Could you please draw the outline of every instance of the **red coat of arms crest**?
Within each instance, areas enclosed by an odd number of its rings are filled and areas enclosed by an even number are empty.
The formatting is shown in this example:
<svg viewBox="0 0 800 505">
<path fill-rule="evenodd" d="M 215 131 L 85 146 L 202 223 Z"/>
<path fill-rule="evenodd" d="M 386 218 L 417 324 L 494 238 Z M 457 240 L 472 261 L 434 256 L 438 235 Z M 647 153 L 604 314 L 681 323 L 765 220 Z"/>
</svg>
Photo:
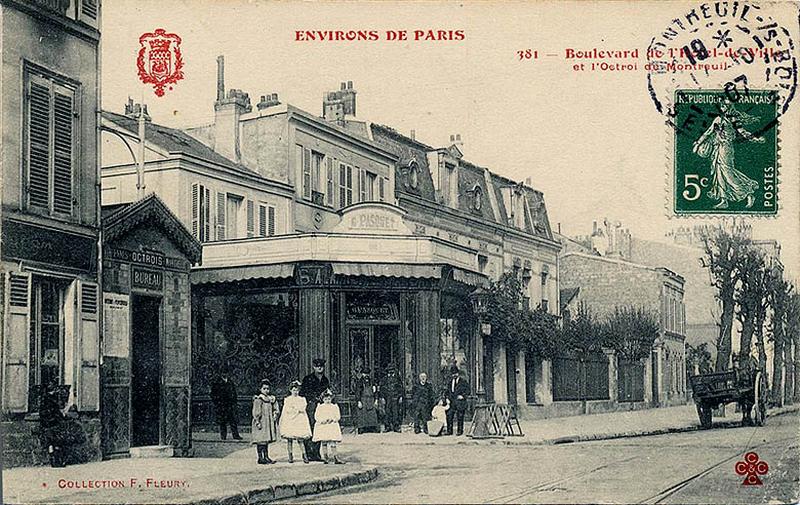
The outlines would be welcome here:
<svg viewBox="0 0 800 505">
<path fill-rule="evenodd" d="M 184 77 L 182 70 L 183 64 L 180 48 L 181 37 L 172 33 L 166 33 L 164 29 L 158 28 L 154 32 L 141 35 L 139 41 L 141 47 L 138 53 L 137 64 L 139 77 L 144 84 L 154 84 L 156 96 L 164 96 L 164 87 L 175 83 Z"/>
</svg>

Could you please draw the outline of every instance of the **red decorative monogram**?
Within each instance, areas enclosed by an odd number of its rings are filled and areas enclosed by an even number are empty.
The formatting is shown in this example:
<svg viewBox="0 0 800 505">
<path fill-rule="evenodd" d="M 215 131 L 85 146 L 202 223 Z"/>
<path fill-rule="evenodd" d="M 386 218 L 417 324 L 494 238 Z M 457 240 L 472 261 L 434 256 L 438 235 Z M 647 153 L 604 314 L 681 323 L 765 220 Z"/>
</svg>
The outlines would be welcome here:
<svg viewBox="0 0 800 505">
<path fill-rule="evenodd" d="M 745 476 L 745 478 L 741 485 L 762 485 L 763 483 L 759 477 L 759 475 L 765 475 L 769 469 L 768 464 L 764 461 L 760 461 L 756 452 L 747 452 L 744 457 L 744 461 L 737 462 L 735 466 L 735 472 L 741 476 Z"/>
<path fill-rule="evenodd" d="M 154 32 L 141 35 L 139 39 L 141 47 L 138 53 L 137 64 L 139 79 L 146 84 L 153 84 L 157 96 L 163 96 L 165 85 L 171 91 L 173 86 L 167 86 L 175 83 L 184 77 L 182 70 L 183 64 L 180 48 L 181 39 L 178 35 L 171 33 L 166 33 L 164 29 L 158 28 Z"/>
</svg>

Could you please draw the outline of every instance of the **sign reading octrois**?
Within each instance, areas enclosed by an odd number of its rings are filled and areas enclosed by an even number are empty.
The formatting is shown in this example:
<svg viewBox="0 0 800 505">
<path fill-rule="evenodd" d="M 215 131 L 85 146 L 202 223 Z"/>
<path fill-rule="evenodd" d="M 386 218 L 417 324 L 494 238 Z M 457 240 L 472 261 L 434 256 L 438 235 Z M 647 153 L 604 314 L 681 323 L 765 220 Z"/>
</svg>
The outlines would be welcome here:
<svg viewBox="0 0 800 505">
<path fill-rule="evenodd" d="M 378 202 L 367 202 L 353 205 L 341 211 L 341 222 L 331 231 L 338 233 L 377 234 L 404 235 L 413 235 L 412 231 L 406 224 L 403 219 L 405 211 L 390 204 Z"/>
</svg>

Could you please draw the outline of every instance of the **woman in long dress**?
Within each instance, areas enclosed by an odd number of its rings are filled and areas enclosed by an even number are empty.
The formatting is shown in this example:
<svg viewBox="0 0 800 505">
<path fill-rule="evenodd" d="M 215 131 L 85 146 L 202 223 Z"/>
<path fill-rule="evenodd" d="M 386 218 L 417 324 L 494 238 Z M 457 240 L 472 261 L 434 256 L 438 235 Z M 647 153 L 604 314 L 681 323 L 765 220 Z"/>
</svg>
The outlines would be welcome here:
<svg viewBox="0 0 800 505">
<path fill-rule="evenodd" d="M 357 398 L 356 421 L 356 425 L 357 433 L 362 433 L 366 431 L 377 431 L 378 427 L 377 410 L 376 411 L 377 403 L 375 399 L 375 388 L 372 380 L 369 375 L 369 370 L 357 370 L 355 376 L 352 381 L 351 393 Z"/>
<path fill-rule="evenodd" d="M 721 105 L 721 114 L 715 118 L 711 125 L 693 145 L 693 152 L 704 158 L 711 157 L 711 181 L 710 188 L 707 194 L 709 198 L 720 201 L 713 208 L 724 209 L 728 207 L 729 202 L 738 202 L 746 199 L 746 207 L 750 208 L 754 202 L 754 194 L 759 184 L 734 167 L 734 143 L 738 135 L 749 141 L 760 143 L 764 142 L 763 138 L 756 137 L 742 127 L 743 124 L 751 123 L 757 119 L 745 113 L 735 110 L 730 102 L 724 101 Z"/>
</svg>

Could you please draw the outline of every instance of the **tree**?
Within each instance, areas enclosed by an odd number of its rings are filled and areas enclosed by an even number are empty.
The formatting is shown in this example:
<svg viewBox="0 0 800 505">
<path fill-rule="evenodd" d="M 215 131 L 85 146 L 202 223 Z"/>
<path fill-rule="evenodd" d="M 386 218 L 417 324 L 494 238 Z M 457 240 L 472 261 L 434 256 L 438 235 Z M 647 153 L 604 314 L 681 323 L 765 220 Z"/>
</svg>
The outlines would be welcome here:
<svg viewBox="0 0 800 505">
<path fill-rule="evenodd" d="M 708 349 L 708 343 L 702 343 L 696 346 L 693 346 L 687 343 L 686 346 L 686 369 L 690 375 L 709 373 L 713 370 L 713 365 L 710 352 Z"/>
<path fill-rule="evenodd" d="M 786 317 L 787 348 L 791 347 L 791 356 L 787 356 L 787 370 L 792 375 L 791 388 L 793 393 L 791 396 L 793 401 L 800 401 L 800 298 L 800 294 L 795 291 L 790 297 L 787 304 Z M 790 382 L 787 376 L 787 383 Z"/>
<path fill-rule="evenodd" d="M 785 354 L 790 354 L 791 342 L 787 342 L 786 326 L 784 324 L 788 306 L 792 292 L 792 285 L 784 279 L 782 269 L 773 266 L 769 271 L 767 277 L 767 294 L 772 311 L 771 323 L 772 329 L 771 336 L 774 343 L 772 398 L 772 403 L 781 406 L 784 400 L 783 372 L 784 364 L 793 365 L 790 355 L 785 361 Z M 787 382 L 791 379 L 787 369 Z"/>
<path fill-rule="evenodd" d="M 659 324 L 655 314 L 641 307 L 627 306 L 629 307 L 616 307 L 614 311 L 607 319 L 605 325 L 605 332 L 604 345 L 615 350 L 620 358 L 627 360 L 638 360 L 649 356 L 653 344 L 659 333 Z"/>
<path fill-rule="evenodd" d="M 738 257 L 748 240 L 734 231 L 728 231 L 721 225 L 715 228 L 706 229 L 702 237 L 704 249 L 704 256 L 701 260 L 704 267 L 709 269 L 711 284 L 717 288 L 717 297 L 720 301 L 722 309 L 719 331 L 716 343 L 717 352 L 716 371 L 722 371 L 728 368 L 731 351 L 731 338 L 735 305 L 735 297 L 737 281 L 737 263 Z"/>
<path fill-rule="evenodd" d="M 765 357 L 763 350 L 763 334 L 762 329 L 766 311 L 766 283 L 767 273 L 764 252 L 748 243 L 744 249 L 737 257 L 736 270 L 738 282 L 735 299 L 738 308 L 737 317 L 742 325 L 740 337 L 740 355 L 749 356 L 751 351 L 753 335 L 756 335 L 759 352 L 759 363 L 763 368 Z"/>
<path fill-rule="evenodd" d="M 558 348 L 560 355 L 573 351 L 583 354 L 602 350 L 605 336 L 602 325 L 598 321 L 596 317 L 586 304 L 580 302 L 576 315 L 572 318 L 564 322 Z"/>
</svg>

